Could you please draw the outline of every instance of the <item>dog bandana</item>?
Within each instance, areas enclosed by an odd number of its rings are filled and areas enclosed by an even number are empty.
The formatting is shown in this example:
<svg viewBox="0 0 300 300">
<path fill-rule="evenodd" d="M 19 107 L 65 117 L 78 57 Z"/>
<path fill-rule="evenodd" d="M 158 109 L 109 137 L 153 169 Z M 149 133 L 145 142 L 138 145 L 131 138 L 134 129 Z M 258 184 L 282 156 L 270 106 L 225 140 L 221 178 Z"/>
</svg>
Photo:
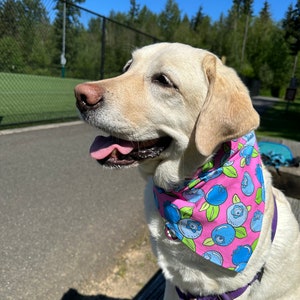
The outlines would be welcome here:
<svg viewBox="0 0 300 300">
<path fill-rule="evenodd" d="M 250 133 L 240 138 L 224 143 L 211 161 L 202 166 L 196 173 L 192 179 L 186 181 L 183 186 L 173 191 L 168 192 L 154 185 L 154 196 L 159 212 L 165 220 L 165 228 L 166 236 L 171 239 L 178 239 L 185 245 L 193 251 L 211 262 L 228 269 L 240 272 L 244 269 L 257 245 L 262 225 L 265 203 L 265 191 L 262 170 L 262 165 L 254 132 Z"/>
</svg>

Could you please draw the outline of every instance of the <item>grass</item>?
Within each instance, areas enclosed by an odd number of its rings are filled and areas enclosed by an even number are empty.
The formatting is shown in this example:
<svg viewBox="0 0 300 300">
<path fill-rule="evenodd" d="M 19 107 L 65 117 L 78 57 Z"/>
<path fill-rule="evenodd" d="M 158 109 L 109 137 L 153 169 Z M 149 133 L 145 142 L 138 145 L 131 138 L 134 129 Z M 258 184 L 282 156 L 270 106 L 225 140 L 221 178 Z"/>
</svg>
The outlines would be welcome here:
<svg viewBox="0 0 300 300">
<path fill-rule="evenodd" d="M 75 85 L 84 80 L 19 74 L 5 73 L 0 73 L 0 128 L 22 126 L 25 124 L 46 123 L 78 117 L 75 105 L 73 90 Z M 261 125 L 257 132 L 261 136 L 269 136 L 286 138 L 300 141 L 300 127 L 299 123 L 300 117 L 300 99 L 298 99 L 290 104 L 288 111 L 286 109 L 287 101 L 279 101 L 271 108 L 266 111 L 261 117 Z"/>
<path fill-rule="evenodd" d="M 300 141 L 300 99 L 298 99 L 294 102 L 291 102 L 287 111 L 287 101 L 278 101 L 273 107 L 268 109 L 261 117 L 261 125 L 257 131 L 258 135 L 263 136 L 279 137 L 289 139 Z"/>
<path fill-rule="evenodd" d="M 47 120 L 52 120 L 65 119 L 73 117 L 77 117 L 73 90 L 75 85 L 83 81 L 83 80 L 30 75 L 6 73 L 0 73 L 0 110 L 1 126 L 5 126 L 13 124 L 41 122 Z"/>
</svg>

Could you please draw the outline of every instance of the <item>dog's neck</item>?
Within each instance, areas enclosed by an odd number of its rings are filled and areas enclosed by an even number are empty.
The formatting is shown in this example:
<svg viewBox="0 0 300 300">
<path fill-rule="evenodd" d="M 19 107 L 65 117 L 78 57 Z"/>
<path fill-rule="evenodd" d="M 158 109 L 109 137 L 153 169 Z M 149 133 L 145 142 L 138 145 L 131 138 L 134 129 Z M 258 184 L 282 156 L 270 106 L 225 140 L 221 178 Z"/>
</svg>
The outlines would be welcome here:
<svg viewBox="0 0 300 300">
<path fill-rule="evenodd" d="M 193 251 L 214 263 L 228 269 L 240 272 L 245 268 L 257 244 L 261 228 L 264 210 L 264 184 L 262 174 L 262 166 L 254 133 L 252 132 L 243 137 L 229 142 L 224 143 L 213 159 L 200 168 L 191 179 L 187 179 L 185 183 L 174 190 L 167 192 L 160 188 L 154 186 L 154 194 L 159 212 L 166 221 L 166 234 L 168 238 L 178 239 Z"/>
</svg>

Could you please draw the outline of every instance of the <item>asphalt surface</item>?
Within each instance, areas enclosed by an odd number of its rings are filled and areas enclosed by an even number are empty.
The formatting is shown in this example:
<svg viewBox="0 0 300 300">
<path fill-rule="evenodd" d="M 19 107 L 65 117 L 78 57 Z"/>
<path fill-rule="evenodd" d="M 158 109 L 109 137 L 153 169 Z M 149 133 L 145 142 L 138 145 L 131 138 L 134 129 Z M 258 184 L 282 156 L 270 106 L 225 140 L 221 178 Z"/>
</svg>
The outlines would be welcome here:
<svg viewBox="0 0 300 300">
<path fill-rule="evenodd" d="M 279 99 L 271 97 L 254 96 L 253 98 L 252 96 L 252 102 L 254 107 L 259 114 L 260 115 L 262 115 L 265 111 L 273 106 Z"/>
<path fill-rule="evenodd" d="M 106 276 L 116 257 L 138 238 L 145 225 L 143 209 L 143 194 L 144 182 L 139 175 L 137 169 L 129 169 L 122 171 L 105 170 L 89 157 L 89 146 L 98 132 L 85 124 L 77 124 L 68 126 L 3 135 L 0 131 L 0 296 L 0 300 L 37 299 L 61 299 L 70 288 L 76 289 L 93 279 L 100 280 Z"/>
</svg>

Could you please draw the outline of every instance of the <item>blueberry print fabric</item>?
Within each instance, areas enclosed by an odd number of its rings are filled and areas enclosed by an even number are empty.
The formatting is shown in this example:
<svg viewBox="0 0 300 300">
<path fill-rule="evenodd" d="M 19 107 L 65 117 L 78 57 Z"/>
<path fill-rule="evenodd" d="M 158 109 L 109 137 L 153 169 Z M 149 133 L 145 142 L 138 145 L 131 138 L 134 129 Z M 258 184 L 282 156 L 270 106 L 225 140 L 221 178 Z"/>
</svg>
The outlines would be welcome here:
<svg viewBox="0 0 300 300">
<path fill-rule="evenodd" d="M 159 212 L 165 220 L 165 227 L 166 235 L 172 239 L 178 239 L 190 249 L 213 263 L 228 269 L 240 272 L 245 268 L 256 247 L 260 234 L 264 212 L 265 192 L 262 171 L 262 165 L 254 132 L 251 132 L 241 138 L 224 143 L 214 158 L 199 169 L 192 179 L 186 181 L 184 185 L 175 191 L 167 192 L 158 187 L 154 187 L 154 196 Z"/>
</svg>

